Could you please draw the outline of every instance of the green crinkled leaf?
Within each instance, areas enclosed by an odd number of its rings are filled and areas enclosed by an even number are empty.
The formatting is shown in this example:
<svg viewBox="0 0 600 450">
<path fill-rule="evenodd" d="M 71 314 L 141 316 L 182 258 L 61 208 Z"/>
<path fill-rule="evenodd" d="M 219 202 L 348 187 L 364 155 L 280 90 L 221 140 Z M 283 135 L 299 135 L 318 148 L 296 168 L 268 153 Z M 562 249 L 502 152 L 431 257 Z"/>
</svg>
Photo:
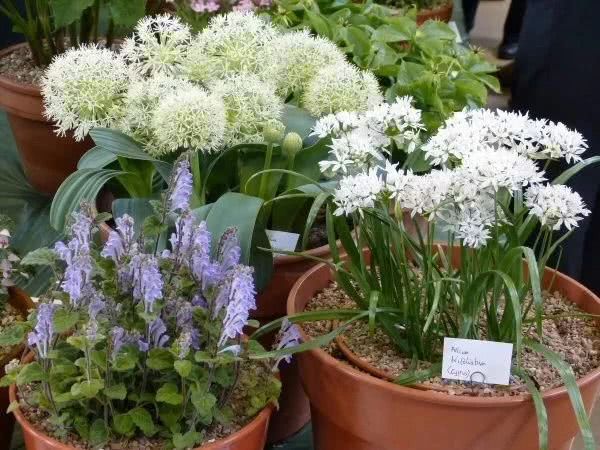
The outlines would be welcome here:
<svg viewBox="0 0 600 450">
<path fill-rule="evenodd" d="M 410 40 L 411 36 L 405 32 L 399 30 L 395 27 L 391 25 L 382 25 L 376 29 L 371 36 L 372 40 L 382 42 L 397 42 Z"/>
<path fill-rule="evenodd" d="M 149 351 L 149 356 L 147 362 L 147 366 L 152 369 L 160 371 L 161 370 L 169 369 L 173 367 L 174 359 L 172 355 L 168 350 L 156 348 Z"/>
<path fill-rule="evenodd" d="M 173 445 L 178 449 L 194 448 L 201 439 L 202 438 L 202 434 L 198 432 L 191 430 L 184 434 L 178 433 L 173 435 Z"/>
<path fill-rule="evenodd" d="M 192 368 L 192 364 L 191 361 L 187 360 L 178 360 L 174 362 L 174 367 L 178 374 L 183 377 L 188 377 L 191 372 Z"/>
<path fill-rule="evenodd" d="M 134 368 L 138 360 L 137 356 L 134 352 L 128 351 L 121 351 L 116 357 L 112 365 L 113 370 L 121 372 L 125 372 L 130 370 Z"/>
<path fill-rule="evenodd" d="M 201 389 L 193 389 L 192 391 L 191 398 L 192 402 L 198 413 L 200 420 L 204 423 L 208 423 L 212 420 L 213 414 L 213 410 L 216 404 L 217 400 L 215 396 L 211 393 L 205 391 Z"/>
<path fill-rule="evenodd" d="M 90 444 L 93 446 L 98 446 L 107 442 L 108 441 L 109 433 L 104 420 L 100 419 L 96 419 L 90 427 L 88 439 Z"/>
<path fill-rule="evenodd" d="M 145 409 L 140 407 L 136 407 L 128 412 L 134 423 L 146 436 L 151 436 L 155 434 L 156 430 L 151 414 Z"/>
<path fill-rule="evenodd" d="M 365 31 L 358 27 L 350 26 L 346 32 L 346 38 L 348 42 L 353 48 L 353 53 L 357 56 L 365 56 L 369 54 L 371 50 L 371 45 L 370 40 L 368 35 Z"/>
<path fill-rule="evenodd" d="M 104 380 L 100 379 L 93 379 L 89 380 L 85 380 L 79 383 L 74 383 L 71 387 L 71 394 L 76 397 L 81 396 L 88 398 L 95 398 L 98 394 L 104 387 Z"/>
<path fill-rule="evenodd" d="M 114 385 L 104 388 L 104 394 L 108 397 L 112 399 L 123 400 L 127 397 L 127 387 L 122 383 L 118 384 Z"/>
<path fill-rule="evenodd" d="M 116 24 L 126 27 L 133 27 L 145 14 L 146 0 L 111 0 L 110 5 L 110 10 L 113 18 Z"/>
<path fill-rule="evenodd" d="M 4 330 L 0 334 L 0 347 L 8 347 L 20 344 L 24 341 L 26 334 L 29 330 L 29 326 L 25 323 L 17 323 Z"/>
<path fill-rule="evenodd" d="M 65 332 L 69 330 L 76 325 L 79 319 L 79 313 L 75 311 L 70 311 L 66 309 L 62 308 L 56 311 L 53 318 L 54 331 L 57 333 L 61 333 Z"/>
<path fill-rule="evenodd" d="M 166 383 L 157 390 L 156 395 L 156 401 L 165 403 L 173 405 L 179 405 L 183 402 L 183 398 L 182 394 L 178 392 L 178 387 L 173 383 Z"/>
<path fill-rule="evenodd" d="M 131 415 L 129 414 L 117 414 L 113 416 L 113 427 L 116 432 L 121 435 L 129 436 L 133 434 L 135 428 L 135 424 Z"/>
<path fill-rule="evenodd" d="M 58 29 L 69 25 L 79 20 L 80 20 L 82 14 L 85 10 L 93 5 L 94 0 L 50 0 L 50 4 L 54 14 L 55 26 Z"/>
<path fill-rule="evenodd" d="M 45 375 L 41 366 L 38 362 L 34 361 L 22 367 L 18 374 L 16 378 L 16 385 L 22 385 L 44 380 L 45 379 Z"/>
<path fill-rule="evenodd" d="M 57 261 L 57 257 L 55 252 L 51 249 L 44 247 L 36 249 L 31 252 L 21 259 L 21 264 L 25 266 L 51 266 Z"/>
</svg>

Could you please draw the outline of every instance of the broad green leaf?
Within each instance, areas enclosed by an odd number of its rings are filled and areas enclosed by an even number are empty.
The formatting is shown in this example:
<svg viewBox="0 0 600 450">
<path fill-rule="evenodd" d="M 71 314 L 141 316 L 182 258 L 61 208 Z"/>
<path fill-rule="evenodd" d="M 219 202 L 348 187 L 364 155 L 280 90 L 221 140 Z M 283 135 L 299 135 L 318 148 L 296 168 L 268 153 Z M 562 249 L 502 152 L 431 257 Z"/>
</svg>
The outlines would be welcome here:
<svg viewBox="0 0 600 450">
<path fill-rule="evenodd" d="M 433 38 L 441 40 L 454 41 L 456 38 L 456 34 L 449 25 L 440 21 L 427 21 L 418 29 L 418 33 L 421 33 L 428 38 Z"/>
<path fill-rule="evenodd" d="M 188 377 L 190 374 L 192 369 L 192 365 L 191 361 L 187 360 L 178 360 L 174 362 L 174 367 L 178 374 L 182 377 Z"/>
<path fill-rule="evenodd" d="M 0 347 L 9 347 L 20 344 L 25 340 L 26 334 L 29 330 L 29 327 L 24 323 L 17 323 L 3 330 L 0 334 Z"/>
<path fill-rule="evenodd" d="M 117 414 L 113 416 L 113 428 L 118 434 L 127 436 L 132 435 L 135 427 L 135 424 L 130 414 Z"/>
<path fill-rule="evenodd" d="M 312 27 L 318 35 L 330 38 L 332 37 L 331 28 L 326 17 L 319 13 L 314 12 L 310 10 L 306 9 L 305 13 Z"/>
<path fill-rule="evenodd" d="M 217 400 L 213 394 L 202 389 L 195 388 L 192 390 L 191 399 L 192 403 L 196 409 L 201 421 L 205 423 L 209 423 L 212 419 L 213 413 L 213 408 L 215 407 Z"/>
<path fill-rule="evenodd" d="M 106 396 L 112 399 L 123 400 L 127 397 L 127 388 L 123 383 L 119 383 L 108 387 L 105 387 L 103 391 Z"/>
<path fill-rule="evenodd" d="M 417 30 L 417 26 L 415 20 L 409 17 L 404 16 L 386 17 L 386 22 L 392 26 L 396 30 L 404 35 L 408 37 L 408 40 L 412 40 L 415 35 Z"/>
<path fill-rule="evenodd" d="M 21 265 L 28 266 L 51 266 L 57 261 L 57 257 L 55 252 L 51 249 L 43 247 L 28 253 L 21 261 Z"/>
<path fill-rule="evenodd" d="M 94 0 L 50 0 L 49 2 L 54 14 L 55 28 L 61 28 L 69 25 L 79 20 L 83 12 L 94 4 Z"/>
<path fill-rule="evenodd" d="M 110 9 L 112 17 L 117 25 L 120 25 L 126 27 L 133 27 L 145 14 L 146 0 L 110 0 Z"/>
<path fill-rule="evenodd" d="M 70 175 L 60 186 L 53 200 L 50 212 L 50 223 L 55 229 L 60 231 L 64 230 L 67 220 L 73 212 L 79 208 L 82 202 L 86 202 L 95 205 L 96 198 L 102 187 L 111 179 L 124 173 L 116 170 L 98 169 L 81 169 Z"/>
<path fill-rule="evenodd" d="M 147 436 L 151 436 L 156 433 L 156 429 L 152 417 L 149 412 L 145 409 L 141 407 L 136 407 L 128 412 L 129 416 L 130 416 L 137 427 Z"/>
<path fill-rule="evenodd" d="M 375 30 L 370 38 L 373 40 L 386 43 L 389 42 L 393 42 L 406 41 L 411 39 L 411 36 L 405 32 L 398 30 L 398 28 L 391 25 L 382 25 Z"/>
<path fill-rule="evenodd" d="M 76 311 L 72 311 L 62 308 L 58 309 L 54 315 L 53 320 L 54 329 L 56 333 L 62 333 L 67 331 L 71 329 L 78 322 L 79 318 L 79 313 Z"/>
<path fill-rule="evenodd" d="M 114 362 L 112 365 L 112 369 L 119 372 L 126 372 L 132 370 L 135 366 L 138 360 L 136 354 L 130 351 L 125 352 L 121 351 L 116 357 Z"/>
<path fill-rule="evenodd" d="M 113 153 L 101 147 L 96 146 L 86 152 L 80 159 L 77 166 L 78 169 L 100 169 L 106 167 L 117 160 L 117 156 Z"/>
<path fill-rule="evenodd" d="M 316 121 L 316 118 L 312 116 L 304 109 L 294 105 L 287 103 L 283 107 L 282 123 L 286 126 L 285 133 L 295 132 L 300 135 L 305 140 L 309 135 Z"/>
<path fill-rule="evenodd" d="M 177 450 L 178 449 L 195 448 L 197 443 L 201 440 L 202 434 L 198 432 L 191 430 L 184 434 L 178 433 L 173 434 L 173 444 Z"/>
<path fill-rule="evenodd" d="M 22 385 L 44 380 L 46 378 L 41 365 L 37 362 L 32 362 L 22 367 L 17 376 L 16 383 L 18 385 Z"/>
<path fill-rule="evenodd" d="M 348 42 L 352 47 L 354 54 L 358 56 L 365 56 L 369 54 L 371 50 L 371 46 L 370 42 L 369 37 L 366 32 L 361 29 L 357 27 L 352 26 L 348 28 L 346 34 L 346 38 Z"/>
<path fill-rule="evenodd" d="M 177 385 L 173 383 L 166 383 L 160 387 L 156 393 L 156 401 L 165 403 L 173 405 L 180 405 L 183 401 L 183 397 L 181 393 L 179 393 Z"/>
<path fill-rule="evenodd" d="M 168 350 L 159 348 L 155 348 L 149 351 L 149 356 L 147 362 L 147 366 L 152 369 L 160 371 L 162 370 L 169 369 L 173 367 L 174 359 L 172 355 Z"/>
<path fill-rule="evenodd" d="M 71 394 L 74 396 L 82 396 L 86 398 L 95 398 L 98 394 L 104 387 L 104 381 L 100 379 L 93 379 L 89 380 L 85 380 L 79 383 L 74 383 L 71 387 Z"/>
<path fill-rule="evenodd" d="M 109 432 L 103 419 L 96 419 L 90 427 L 89 432 L 88 438 L 91 445 L 95 447 L 105 443 L 108 441 Z"/>
</svg>

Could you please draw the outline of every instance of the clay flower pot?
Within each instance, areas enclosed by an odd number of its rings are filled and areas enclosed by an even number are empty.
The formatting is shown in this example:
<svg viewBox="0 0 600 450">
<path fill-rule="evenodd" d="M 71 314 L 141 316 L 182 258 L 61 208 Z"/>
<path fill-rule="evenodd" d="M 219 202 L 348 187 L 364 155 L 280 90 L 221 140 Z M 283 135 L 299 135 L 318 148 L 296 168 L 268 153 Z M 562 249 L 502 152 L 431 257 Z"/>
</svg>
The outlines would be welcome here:
<svg viewBox="0 0 600 450">
<path fill-rule="evenodd" d="M 266 441 L 266 437 L 269 420 L 273 410 L 273 406 L 269 405 L 260 412 L 251 422 L 235 433 L 225 438 L 197 448 L 196 450 L 263 450 Z M 26 450 L 76 450 L 76 448 L 60 442 L 45 434 L 36 428 L 34 424 L 30 423 L 24 415 L 18 409 L 13 412 L 23 431 L 25 446 Z M 10 398 L 11 402 L 17 400 L 16 385 L 10 385 Z"/>
<path fill-rule="evenodd" d="M 417 25 L 421 25 L 428 20 L 438 20 L 447 23 L 451 21 L 453 9 L 453 4 L 452 0 L 447 1 L 449 2 L 432 9 L 422 9 L 417 12 Z"/>
<path fill-rule="evenodd" d="M 55 134 L 53 124 L 47 121 L 43 114 L 43 103 L 39 86 L 20 83 L 0 75 L 0 107 L 6 111 L 21 159 L 26 176 L 33 187 L 43 193 L 54 194 L 64 179 L 76 169 L 77 163 L 82 155 L 94 145 L 89 138 L 81 142 L 77 142 L 71 137 L 60 137 Z M 0 58 L 4 57 L 17 49 L 27 44 L 19 44 L 0 51 Z"/>
<path fill-rule="evenodd" d="M 6 413 L 9 403 L 9 392 L 8 388 L 0 388 L 0 450 L 9 450 L 14 424 L 14 415 Z M 29 310 L 35 308 L 35 306 L 30 297 L 23 291 L 15 287 L 9 288 L 9 303 L 15 308 L 20 311 L 25 318 Z M 14 348 L 10 354 L 0 360 L 0 379 L 5 375 L 4 368 L 6 364 L 13 359 L 20 359 L 26 346 L 23 344 Z"/>
<path fill-rule="evenodd" d="M 358 370 L 334 358 L 322 350 L 318 349 L 298 354 L 298 361 L 302 382 L 311 403 L 315 450 L 396 450 L 400 449 L 421 450 L 534 450 L 538 448 L 538 428 L 533 402 L 529 396 L 493 398 L 454 396 L 428 389 L 418 389 L 400 386 Z M 560 387 L 544 392 L 543 397 L 547 409 L 549 424 L 549 449 L 554 450 L 568 450 L 579 429 L 565 387 Z M 329 285 L 333 278 L 328 266 L 318 265 L 302 276 L 291 290 L 288 302 L 288 314 L 301 313 L 314 295 Z M 546 286 L 554 279 L 553 289 L 561 292 L 570 300 L 588 313 L 600 314 L 600 299 L 585 287 L 563 274 L 548 269 L 543 277 Z M 577 380 L 588 414 L 600 389 L 600 368 Z M 370 369 L 366 363 L 362 367 Z"/>
</svg>

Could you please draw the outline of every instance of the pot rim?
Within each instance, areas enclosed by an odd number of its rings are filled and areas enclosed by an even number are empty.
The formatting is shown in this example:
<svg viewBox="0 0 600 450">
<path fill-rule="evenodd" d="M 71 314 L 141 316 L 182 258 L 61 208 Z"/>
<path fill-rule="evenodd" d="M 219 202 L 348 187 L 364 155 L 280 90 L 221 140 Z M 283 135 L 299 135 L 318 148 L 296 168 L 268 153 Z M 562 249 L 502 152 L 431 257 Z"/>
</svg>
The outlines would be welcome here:
<svg viewBox="0 0 600 450">
<path fill-rule="evenodd" d="M 239 430 L 225 438 L 195 448 L 194 450 L 216 450 L 220 449 L 224 446 L 232 444 L 239 440 L 245 440 L 249 434 L 262 425 L 263 421 L 268 421 L 274 408 L 273 404 L 271 403 L 265 407 L 248 423 Z M 18 407 L 13 413 L 22 428 L 25 429 L 45 445 L 55 449 L 69 450 L 74 448 L 53 438 L 41 431 L 25 417 Z M 12 384 L 9 388 L 9 397 L 11 403 L 17 400 L 16 389 L 16 385 Z"/>
<path fill-rule="evenodd" d="M 41 97 L 41 90 L 39 86 L 32 84 L 19 82 L 9 78 L 3 75 L 0 75 L 0 87 L 14 91 L 20 92 L 20 93 L 35 97 Z M 0 51 L 0 59 L 1 59 L 18 49 L 27 46 L 27 43 L 18 43 L 5 48 Z"/>
<path fill-rule="evenodd" d="M 357 383 L 366 383 L 378 388 L 397 393 L 424 402 L 459 407 L 475 407 L 480 408 L 495 407 L 512 407 L 518 404 L 531 401 L 531 394 L 525 394 L 513 397 L 478 397 L 454 396 L 432 389 L 422 389 L 397 385 L 391 382 L 363 372 L 333 357 L 320 348 L 307 351 L 310 355 L 316 358 L 323 364 L 345 373 L 349 377 L 354 378 Z M 303 274 L 293 286 L 288 297 L 287 306 L 288 314 L 298 313 L 295 306 L 295 301 L 301 286 L 305 283 L 309 283 L 316 273 L 327 269 L 329 273 L 329 281 L 332 281 L 331 272 L 326 264 L 320 263 Z M 576 285 L 585 295 L 593 298 L 596 303 L 600 304 L 600 299 L 593 292 L 570 277 L 556 270 L 547 268 L 553 275 Z M 576 380 L 579 388 L 589 385 L 600 378 L 600 367 Z M 565 386 L 561 386 L 545 391 L 542 395 L 544 401 L 568 395 Z M 311 339 L 299 325 L 302 337 L 305 342 Z"/>
</svg>

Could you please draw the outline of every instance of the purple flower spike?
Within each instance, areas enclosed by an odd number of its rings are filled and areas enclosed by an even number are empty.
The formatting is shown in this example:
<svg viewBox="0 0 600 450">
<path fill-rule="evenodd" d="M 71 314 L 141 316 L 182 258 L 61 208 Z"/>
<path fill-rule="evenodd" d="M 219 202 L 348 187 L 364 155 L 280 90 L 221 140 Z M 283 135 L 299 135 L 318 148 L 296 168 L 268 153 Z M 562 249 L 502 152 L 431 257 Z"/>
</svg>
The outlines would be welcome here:
<svg viewBox="0 0 600 450">
<path fill-rule="evenodd" d="M 162 298 L 163 281 L 158 266 L 158 262 L 156 258 L 152 256 L 144 255 L 146 256 L 137 256 L 132 259 L 133 282 L 134 286 L 133 295 L 134 299 L 143 301 L 145 312 L 151 314 L 154 310 L 154 304 L 158 299 Z"/>
<path fill-rule="evenodd" d="M 240 262 L 241 252 L 237 231 L 235 228 L 228 228 L 223 234 L 220 240 L 218 250 L 218 258 L 221 264 L 221 270 L 223 274 L 235 267 Z"/>
<path fill-rule="evenodd" d="M 277 350 L 280 350 L 296 346 L 302 343 L 302 337 L 297 325 L 293 324 L 286 318 L 282 321 L 282 324 L 279 336 L 280 336 L 279 341 L 276 347 Z M 288 364 L 291 360 L 291 355 L 287 355 L 282 357 L 277 360 L 273 368 L 275 370 L 284 359 Z"/>
<path fill-rule="evenodd" d="M 121 327 L 117 327 L 112 328 L 111 334 L 112 340 L 112 344 L 111 359 L 114 361 L 123 346 L 129 343 L 130 339 L 125 330 Z"/>
<path fill-rule="evenodd" d="M 223 323 L 223 329 L 222 334 L 219 340 L 219 347 L 226 343 L 228 339 L 234 339 L 242 334 L 244 326 L 248 323 L 249 311 L 256 308 L 255 298 L 256 294 L 253 277 L 253 269 L 248 266 L 238 265 L 234 270 L 230 279 L 227 309 Z"/>
<path fill-rule="evenodd" d="M 37 321 L 33 331 L 28 334 L 28 345 L 31 347 L 36 347 L 39 358 L 47 358 L 51 345 L 54 334 L 53 322 L 53 318 L 57 305 L 48 303 L 44 303 L 39 306 L 37 316 Z"/>
<path fill-rule="evenodd" d="M 109 237 L 101 253 L 101 256 L 112 259 L 116 263 L 120 262 L 123 256 L 129 253 L 132 249 L 134 245 L 134 219 L 125 213 L 123 216 L 116 219 L 117 230 L 111 230 Z"/>
<path fill-rule="evenodd" d="M 165 323 L 159 317 L 149 324 L 149 339 L 150 343 L 153 348 L 161 348 L 165 347 L 170 337 L 166 334 L 167 330 Z"/>
<path fill-rule="evenodd" d="M 189 209 L 193 186 L 193 178 L 190 169 L 190 165 L 187 160 L 183 160 L 178 163 L 176 170 L 174 181 L 174 186 L 169 198 L 170 204 L 170 210 L 173 212 L 177 210 L 185 210 Z"/>
</svg>

